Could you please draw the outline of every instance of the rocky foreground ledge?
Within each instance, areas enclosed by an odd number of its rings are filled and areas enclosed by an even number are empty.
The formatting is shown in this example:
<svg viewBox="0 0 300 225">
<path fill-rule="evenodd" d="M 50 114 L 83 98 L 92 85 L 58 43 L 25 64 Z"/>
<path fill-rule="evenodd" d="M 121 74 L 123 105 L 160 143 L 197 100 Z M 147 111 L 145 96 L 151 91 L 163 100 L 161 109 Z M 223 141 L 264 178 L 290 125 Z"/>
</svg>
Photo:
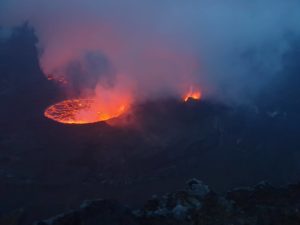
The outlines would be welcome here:
<svg viewBox="0 0 300 225">
<path fill-rule="evenodd" d="M 185 189 L 159 197 L 155 196 L 145 204 L 142 209 L 134 210 L 131 209 L 111 200 L 101 200 L 85 201 L 78 210 L 70 211 L 56 216 L 43 221 L 36 222 L 35 225 L 139 225 L 300 225 L 300 184 L 295 184 L 280 188 L 276 188 L 265 182 L 259 184 L 252 188 L 239 188 L 231 191 L 224 195 L 219 195 L 214 192 L 206 185 L 197 179 L 193 179 L 188 181 Z"/>
</svg>

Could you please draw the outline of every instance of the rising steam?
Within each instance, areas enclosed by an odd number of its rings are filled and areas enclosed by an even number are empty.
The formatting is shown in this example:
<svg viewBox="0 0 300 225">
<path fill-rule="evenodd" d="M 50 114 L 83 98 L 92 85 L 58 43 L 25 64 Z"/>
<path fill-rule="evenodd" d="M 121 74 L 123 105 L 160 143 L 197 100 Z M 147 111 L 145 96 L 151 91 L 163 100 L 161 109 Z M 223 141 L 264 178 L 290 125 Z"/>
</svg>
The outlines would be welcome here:
<svg viewBox="0 0 300 225">
<path fill-rule="evenodd" d="M 296 0 L 283 1 L 259 0 L 252 1 L 236 0 L 225 1 L 191 0 L 186 1 L 174 0 L 151 1 L 125 0 L 55 0 L 51 1 L 33 0 L 4 0 L 0 5 L 0 25 L 8 26 L 17 25 L 27 20 L 36 30 L 39 40 L 39 47 L 42 51 L 40 58 L 40 64 L 45 74 L 54 78 L 67 80 L 67 89 L 70 95 L 101 95 L 104 89 L 113 90 L 117 88 L 137 100 L 167 96 L 182 96 L 192 85 L 200 87 L 203 96 L 217 96 L 228 100 L 241 102 L 257 93 L 278 74 L 281 68 L 281 57 L 289 49 L 288 34 L 299 34 L 300 30 L 300 2 Z"/>
</svg>

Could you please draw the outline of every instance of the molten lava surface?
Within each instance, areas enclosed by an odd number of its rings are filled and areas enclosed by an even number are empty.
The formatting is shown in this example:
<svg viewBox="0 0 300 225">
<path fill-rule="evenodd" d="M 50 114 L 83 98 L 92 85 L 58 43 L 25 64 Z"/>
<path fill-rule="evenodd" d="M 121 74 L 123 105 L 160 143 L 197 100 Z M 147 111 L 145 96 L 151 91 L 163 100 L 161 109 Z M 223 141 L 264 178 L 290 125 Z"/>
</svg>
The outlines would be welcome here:
<svg viewBox="0 0 300 225">
<path fill-rule="evenodd" d="M 195 89 L 192 87 L 191 87 L 188 92 L 184 95 L 183 99 L 186 103 L 189 99 L 198 100 L 200 100 L 202 95 L 201 96 L 201 91 L 197 89 Z"/>
<path fill-rule="evenodd" d="M 106 120 L 120 116 L 126 109 L 126 105 L 120 104 L 122 105 L 115 106 L 109 105 L 109 107 L 106 107 L 93 99 L 74 99 L 70 100 L 66 100 L 55 104 L 49 107 L 45 110 L 44 115 L 48 118 L 61 123 L 70 124 L 82 124 L 93 123 Z"/>
</svg>

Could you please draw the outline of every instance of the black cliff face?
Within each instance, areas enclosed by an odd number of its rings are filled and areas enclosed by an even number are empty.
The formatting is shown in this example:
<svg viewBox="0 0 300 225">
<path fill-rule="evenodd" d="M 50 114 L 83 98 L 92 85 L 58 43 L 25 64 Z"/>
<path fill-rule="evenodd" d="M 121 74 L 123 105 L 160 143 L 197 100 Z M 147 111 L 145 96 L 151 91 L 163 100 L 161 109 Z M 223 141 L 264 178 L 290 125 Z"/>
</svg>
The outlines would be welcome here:
<svg viewBox="0 0 300 225">
<path fill-rule="evenodd" d="M 26 212 L 26 224 L 49 217 L 63 211 L 75 208 L 85 199 L 112 198 L 134 206 L 140 206 L 154 193 L 161 194 L 174 191 L 181 187 L 182 183 L 190 177 L 198 177 L 218 192 L 222 192 L 237 186 L 251 186 L 262 180 L 268 180 L 276 186 L 298 181 L 300 172 L 299 135 L 300 116 L 298 109 L 299 79 L 296 79 L 299 69 L 296 62 L 290 59 L 299 51 L 295 48 L 287 57 L 286 66 L 282 73 L 287 73 L 283 82 L 279 82 L 276 88 L 278 95 L 271 96 L 263 93 L 255 106 L 247 107 L 226 105 L 210 100 L 182 102 L 176 99 L 159 100 L 134 106 L 131 112 L 118 119 L 134 124 L 122 127 L 115 127 L 105 123 L 101 123 L 79 126 L 59 124 L 44 117 L 43 112 L 48 105 L 65 98 L 59 86 L 46 79 L 39 66 L 38 59 L 39 51 L 36 46 L 38 40 L 30 27 L 26 24 L 15 29 L 11 38 L 0 42 L 0 119 L 0 211 L 4 214 L 21 210 Z M 240 204 L 246 204 L 247 199 Z"/>
</svg>

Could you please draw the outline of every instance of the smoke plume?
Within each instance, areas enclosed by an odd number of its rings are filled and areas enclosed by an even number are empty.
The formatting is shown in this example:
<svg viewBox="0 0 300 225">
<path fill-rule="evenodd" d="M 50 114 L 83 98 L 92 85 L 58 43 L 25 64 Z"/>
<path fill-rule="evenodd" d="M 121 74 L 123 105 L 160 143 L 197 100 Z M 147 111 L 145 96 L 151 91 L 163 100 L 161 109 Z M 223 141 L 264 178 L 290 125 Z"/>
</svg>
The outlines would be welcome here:
<svg viewBox="0 0 300 225">
<path fill-rule="evenodd" d="M 251 1 L 241 0 L 218 1 L 200 0 L 163 0 L 159 1 L 143 0 L 51 0 L 3 0 L 0 4 L 0 25 L 8 27 L 27 21 L 36 29 L 41 51 L 40 64 L 45 74 L 65 78 L 71 80 L 69 87 L 70 94 L 79 93 L 83 95 L 91 93 L 101 93 L 101 90 L 118 88 L 140 100 L 165 96 L 181 96 L 191 85 L 200 86 L 204 97 L 216 97 L 220 99 L 237 102 L 244 102 L 258 93 L 275 79 L 280 79 L 279 72 L 282 68 L 281 58 L 285 52 L 289 50 L 289 34 L 300 34 L 300 2 L 296 0 L 255 0 Z"/>
</svg>

